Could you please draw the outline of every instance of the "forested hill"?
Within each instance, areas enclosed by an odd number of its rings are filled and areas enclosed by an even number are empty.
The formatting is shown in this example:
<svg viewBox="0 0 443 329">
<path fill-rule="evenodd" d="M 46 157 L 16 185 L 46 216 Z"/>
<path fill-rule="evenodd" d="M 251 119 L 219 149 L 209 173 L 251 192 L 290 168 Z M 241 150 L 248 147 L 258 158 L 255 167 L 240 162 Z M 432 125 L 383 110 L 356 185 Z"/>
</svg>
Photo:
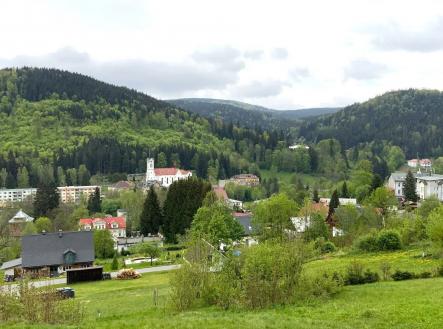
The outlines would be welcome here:
<svg viewBox="0 0 443 329">
<path fill-rule="evenodd" d="M 249 169 L 268 150 L 273 150 L 285 137 L 282 132 L 249 129 L 224 122 L 220 120 L 206 119 L 133 90 L 104 83 L 83 75 L 52 69 L 23 68 L 0 70 L 0 170 L 0 187 L 34 186 L 47 180 L 72 184 L 85 182 L 84 175 L 145 172 L 147 155 L 155 157 L 157 166 L 179 166 L 196 171 L 199 177 L 224 178 Z"/>
<path fill-rule="evenodd" d="M 441 156 L 443 152 L 443 93 L 439 91 L 411 89 L 389 92 L 362 103 L 354 104 L 335 114 L 319 118 L 302 123 L 298 134 L 311 141 L 319 140 L 327 138 L 337 138 L 344 148 L 349 148 L 356 146 L 360 143 L 367 143 L 375 141 L 387 141 L 402 148 L 407 157 L 414 157 L 418 154 L 422 157 Z"/>
<path fill-rule="evenodd" d="M 228 100 L 201 98 L 184 98 L 182 99 L 168 100 L 168 102 L 189 111 L 203 116 L 209 118 L 221 118 L 227 122 L 238 123 L 247 127 L 279 128 L 284 129 L 295 126 L 297 120 L 309 117 L 338 112 L 339 108 L 318 108 L 295 110 L 275 110 L 264 107 L 236 101 Z"/>
</svg>

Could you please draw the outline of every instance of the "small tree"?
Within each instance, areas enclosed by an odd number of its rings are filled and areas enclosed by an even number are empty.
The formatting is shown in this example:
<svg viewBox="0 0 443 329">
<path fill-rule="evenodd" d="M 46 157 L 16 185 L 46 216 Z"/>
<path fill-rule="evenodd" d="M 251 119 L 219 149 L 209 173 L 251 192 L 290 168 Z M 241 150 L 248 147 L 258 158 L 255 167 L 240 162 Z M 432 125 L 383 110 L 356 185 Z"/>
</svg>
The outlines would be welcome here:
<svg viewBox="0 0 443 329">
<path fill-rule="evenodd" d="M 158 257 L 160 256 L 161 252 L 158 246 L 152 244 L 146 243 L 142 243 L 139 248 L 139 252 L 140 252 L 149 257 L 150 257 L 151 267 L 153 264 L 153 258 Z"/>
<path fill-rule="evenodd" d="M 404 190 L 405 200 L 413 202 L 417 202 L 418 198 L 416 191 L 416 180 L 413 175 L 411 171 L 409 170 L 406 177 L 404 185 Z"/>
<path fill-rule="evenodd" d="M 313 200 L 315 203 L 319 203 L 320 199 L 319 197 L 318 190 L 316 189 L 314 189 L 313 194 Z"/>
<path fill-rule="evenodd" d="M 341 197 L 344 198 L 349 198 L 350 195 L 349 194 L 346 181 L 344 183 L 343 181 L 341 192 Z"/>
<path fill-rule="evenodd" d="M 118 262 L 117 253 L 114 253 L 113 261 L 112 261 L 111 265 L 111 269 L 113 270 L 117 270 L 119 266 Z"/>
<path fill-rule="evenodd" d="M 40 217 L 34 222 L 37 232 L 43 232 L 43 231 L 47 232 L 51 232 L 52 230 L 52 224 L 51 220 L 47 217 Z"/>
<path fill-rule="evenodd" d="M 90 214 L 97 213 L 101 212 L 101 202 L 100 189 L 97 187 L 95 190 L 95 192 L 89 196 L 87 208 L 88 209 Z"/>
<path fill-rule="evenodd" d="M 114 242 L 112 238 L 111 233 L 107 230 L 95 230 L 94 233 L 94 239 L 95 257 L 98 258 L 109 258 L 115 255 L 114 247 Z"/>
<path fill-rule="evenodd" d="M 335 212 L 335 208 L 336 210 L 338 208 L 340 204 L 337 190 L 334 190 L 329 203 L 329 207 L 328 214 L 326 220 L 327 223 L 331 226 L 335 225 L 334 224 L 333 216 Z"/>
</svg>

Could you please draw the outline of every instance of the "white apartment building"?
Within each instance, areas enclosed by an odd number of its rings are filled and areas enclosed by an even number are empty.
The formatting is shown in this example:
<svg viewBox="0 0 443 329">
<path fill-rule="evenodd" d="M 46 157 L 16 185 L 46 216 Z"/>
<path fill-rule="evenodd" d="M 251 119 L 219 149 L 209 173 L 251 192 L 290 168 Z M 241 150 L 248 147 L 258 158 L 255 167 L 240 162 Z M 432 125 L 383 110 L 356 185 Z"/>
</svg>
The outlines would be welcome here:
<svg viewBox="0 0 443 329">
<path fill-rule="evenodd" d="M 36 193 L 37 189 L 35 188 L 21 188 L 17 189 L 0 189 L 0 205 L 3 205 L 10 202 L 22 202 L 27 200 L 30 199 L 32 200 Z"/>
</svg>

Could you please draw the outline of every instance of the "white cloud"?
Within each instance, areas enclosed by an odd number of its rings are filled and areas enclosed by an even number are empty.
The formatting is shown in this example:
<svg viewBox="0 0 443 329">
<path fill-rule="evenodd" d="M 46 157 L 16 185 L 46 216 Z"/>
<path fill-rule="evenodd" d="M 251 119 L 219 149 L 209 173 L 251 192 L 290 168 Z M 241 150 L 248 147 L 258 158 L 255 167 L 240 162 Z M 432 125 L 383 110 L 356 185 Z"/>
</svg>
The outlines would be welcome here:
<svg viewBox="0 0 443 329">
<path fill-rule="evenodd" d="M 376 79 L 382 77 L 383 74 L 387 72 L 388 69 L 386 65 L 374 62 L 364 59 L 358 59 L 350 62 L 348 66 L 344 70 L 345 79 L 368 80 Z"/>
<path fill-rule="evenodd" d="M 156 97 L 234 97 L 244 101 L 255 101 L 268 107 L 287 108 L 342 105 L 352 94 L 352 101 L 362 101 L 388 90 L 415 87 L 443 89 L 441 54 L 443 47 L 443 1 L 423 0 L 418 4 L 415 0 L 342 0 L 338 1 L 320 0 L 211 1 L 201 0 L 96 0 L 61 1 L 53 0 L 4 0 L 1 7 L 3 15 L 0 21 L 0 66 L 31 65 L 62 68 L 79 72 L 120 85 L 124 85 L 144 91 Z"/>
<path fill-rule="evenodd" d="M 271 54 L 272 58 L 279 60 L 286 59 L 288 56 L 288 50 L 284 48 L 274 48 L 273 50 L 272 48 Z"/>
</svg>

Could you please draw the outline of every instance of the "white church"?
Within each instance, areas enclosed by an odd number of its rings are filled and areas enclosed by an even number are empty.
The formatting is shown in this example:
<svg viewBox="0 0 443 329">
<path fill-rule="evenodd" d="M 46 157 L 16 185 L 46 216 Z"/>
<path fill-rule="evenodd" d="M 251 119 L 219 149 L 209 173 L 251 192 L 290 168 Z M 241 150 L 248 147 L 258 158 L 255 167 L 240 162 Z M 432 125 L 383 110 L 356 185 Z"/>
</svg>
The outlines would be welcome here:
<svg viewBox="0 0 443 329">
<path fill-rule="evenodd" d="M 192 172 L 187 170 L 179 169 L 173 167 L 171 168 L 155 168 L 154 163 L 154 158 L 147 158 L 147 167 L 145 181 L 147 187 L 153 182 L 157 182 L 163 187 L 168 187 L 174 182 L 182 179 L 186 179 L 192 176 Z"/>
</svg>

